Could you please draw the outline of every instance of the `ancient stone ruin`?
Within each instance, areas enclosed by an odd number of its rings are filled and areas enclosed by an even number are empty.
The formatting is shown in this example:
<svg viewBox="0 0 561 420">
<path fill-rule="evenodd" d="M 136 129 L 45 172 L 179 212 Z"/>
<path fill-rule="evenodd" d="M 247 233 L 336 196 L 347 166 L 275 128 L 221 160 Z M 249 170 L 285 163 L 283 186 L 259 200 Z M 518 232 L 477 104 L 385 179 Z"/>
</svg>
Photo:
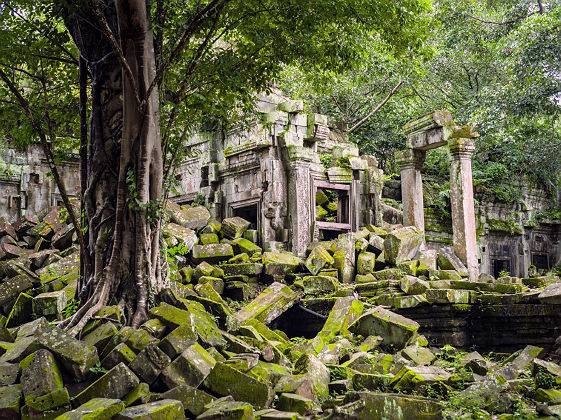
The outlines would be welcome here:
<svg viewBox="0 0 561 420">
<path fill-rule="evenodd" d="M 361 156 L 342 130 L 322 115 L 303 113 L 302 104 L 274 95 L 260 97 L 260 119 L 248 132 L 199 133 L 190 140 L 191 155 L 175 173 L 183 192 L 166 203 L 163 232 L 169 281 L 164 289 L 154 292 L 149 317 L 138 330 L 130 327 L 124 308 L 113 301 L 94 315 L 77 338 L 55 326 L 77 309 L 76 292 L 79 275 L 79 254 L 75 233 L 37 154 L 5 154 L 1 187 L 8 186 L 0 220 L 0 418 L 51 419 L 350 419 L 532 418 L 561 416 L 561 278 L 527 269 L 533 251 L 530 224 L 519 233 L 527 245 L 522 276 L 489 273 L 484 248 L 502 240 L 474 208 L 470 160 L 476 134 L 470 127 L 457 127 L 448 112 L 437 111 L 406 124 L 407 149 L 400 153 L 402 211 L 385 203 L 383 177 L 373 157 Z M 436 229 L 423 203 L 422 164 L 427 149 L 445 146 L 450 152 L 451 229 Z M 537 230 L 550 241 L 540 250 L 553 260 L 558 256 L 558 224 L 546 223 Z M 70 162 L 65 168 L 71 174 L 76 168 Z"/>
</svg>

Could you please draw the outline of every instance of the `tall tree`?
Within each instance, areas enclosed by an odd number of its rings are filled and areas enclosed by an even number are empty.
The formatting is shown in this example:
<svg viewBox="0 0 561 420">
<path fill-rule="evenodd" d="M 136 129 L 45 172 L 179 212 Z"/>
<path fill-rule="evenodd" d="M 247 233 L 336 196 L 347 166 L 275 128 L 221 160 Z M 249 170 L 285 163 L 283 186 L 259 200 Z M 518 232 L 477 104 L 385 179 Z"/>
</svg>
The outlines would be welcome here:
<svg viewBox="0 0 561 420">
<path fill-rule="evenodd" d="M 79 51 L 83 87 L 86 70 L 91 81 L 89 133 L 83 159 L 85 224 L 87 253 L 92 263 L 86 267 L 80 288 L 81 308 L 62 325 L 76 334 L 99 308 L 111 301 L 124 306 L 128 324 L 137 326 L 145 320 L 151 298 L 165 282 L 160 263 L 160 222 L 163 204 L 163 181 L 183 151 L 183 140 L 201 125 L 216 127 L 251 110 L 255 93 L 271 86 L 284 66 L 294 63 L 319 70 L 328 69 L 338 72 L 350 68 L 364 57 L 366 50 L 360 41 L 369 36 L 381 39 L 395 53 L 417 48 L 421 38 L 416 19 L 429 8 L 426 0 L 401 0 L 397 2 L 354 0 L 287 0 L 209 0 L 196 2 L 184 0 L 66 0 L 44 2 L 52 12 L 52 19 L 62 18 Z M 35 3 L 27 0 L 11 1 L 23 19 Z M 41 40 L 43 33 L 33 33 Z"/>
</svg>

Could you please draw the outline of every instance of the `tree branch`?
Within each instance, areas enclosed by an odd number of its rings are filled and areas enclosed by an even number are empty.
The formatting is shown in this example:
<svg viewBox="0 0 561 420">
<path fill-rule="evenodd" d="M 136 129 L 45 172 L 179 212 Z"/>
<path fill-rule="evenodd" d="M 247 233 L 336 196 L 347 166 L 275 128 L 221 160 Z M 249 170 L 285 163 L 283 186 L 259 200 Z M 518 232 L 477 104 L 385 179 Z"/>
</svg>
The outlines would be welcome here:
<svg viewBox="0 0 561 420">
<path fill-rule="evenodd" d="M 365 123 L 388 102 L 389 99 L 399 90 L 403 83 L 401 76 L 396 86 L 392 89 L 384 99 L 362 119 L 349 129 L 347 133 L 351 133 L 360 127 Z"/>
<path fill-rule="evenodd" d="M 115 37 L 104 15 L 97 4 L 96 0 L 90 0 L 90 3 L 103 32 L 108 39 L 121 65 L 132 88 L 137 103 L 137 107 L 141 108 L 143 102 L 141 101 L 138 89 L 131 69 L 126 59 L 123 51 L 119 43 Z M 149 95 L 146 96 L 148 99 Z"/>
</svg>

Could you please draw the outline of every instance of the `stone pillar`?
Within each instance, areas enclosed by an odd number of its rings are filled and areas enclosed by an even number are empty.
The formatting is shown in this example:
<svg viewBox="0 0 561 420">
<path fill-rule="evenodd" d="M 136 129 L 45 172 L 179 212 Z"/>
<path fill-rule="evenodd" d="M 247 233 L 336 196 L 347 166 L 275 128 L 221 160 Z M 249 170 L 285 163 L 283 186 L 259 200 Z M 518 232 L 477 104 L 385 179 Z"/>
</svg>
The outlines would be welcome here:
<svg viewBox="0 0 561 420">
<path fill-rule="evenodd" d="M 425 159 L 426 152 L 421 150 L 411 149 L 407 149 L 397 154 L 397 161 L 401 170 L 401 181 L 403 212 L 403 222 L 404 226 L 414 226 L 424 231 L 425 224 L 424 221 L 423 195 L 423 190 L 421 174 L 421 169 Z"/>
<path fill-rule="evenodd" d="M 466 265 L 469 275 L 471 281 L 476 281 L 479 273 L 478 265 L 476 235 L 475 214 L 474 204 L 471 159 L 475 147 L 473 138 L 454 138 L 449 141 L 448 147 L 451 154 L 450 177 L 450 188 L 451 210 L 452 216 L 454 252 L 462 261 Z"/>
<path fill-rule="evenodd" d="M 290 220 L 290 225 L 292 236 L 291 240 L 292 244 L 292 252 L 299 256 L 305 256 L 306 250 L 311 238 L 311 229 L 314 219 L 314 213 L 311 208 L 312 204 L 312 190 L 310 172 L 310 163 L 302 160 L 298 160 L 289 162 L 288 195 L 288 213 Z"/>
</svg>

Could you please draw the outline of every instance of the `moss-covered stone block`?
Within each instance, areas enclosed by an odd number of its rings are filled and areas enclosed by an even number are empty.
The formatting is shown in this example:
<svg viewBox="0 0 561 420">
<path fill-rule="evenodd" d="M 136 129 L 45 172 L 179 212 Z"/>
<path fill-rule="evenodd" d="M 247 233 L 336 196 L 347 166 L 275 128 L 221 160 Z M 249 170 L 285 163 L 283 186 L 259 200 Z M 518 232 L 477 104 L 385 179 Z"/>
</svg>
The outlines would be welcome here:
<svg viewBox="0 0 561 420">
<path fill-rule="evenodd" d="M 205 261 L 211 264 L 217 263 L 222 261 L 226 261 L 234 256 L 233 247 L 229 244 L 209 244 L 207 245 L 194 245 L 192 252 L 192 259 L 195 264 Z"/>
<path fill-rule="evenodd" d="M 216 360 L 202 347 L 197 342 L 182 352 L 177 358 L 162 371 L 161 376 L 162 381 L 170 388 L 182 385 L 189 385 L 197 388 L 209 374 L 216 363 Z"/>
<path fill-rule="evenodd" d="M 206 226 L 210 219 L 210 212 L 204 206 L 196 206 L 192 207 L 188 206 L 181 206 L 169 200 L 166 204 L 166 211 L 170 218 L 171 222 L 178 224 L 186 228 L 194 230 Z"/>
<path fill-rule="evenodd" d="M 0 387 L 0 417 L 7 419 L 17 419 L 19 418 L 22 395 L 21 388 L 19 384 L 15 385 L 4 386 Z"/>
<path fill-rule="evenodd" d="M 162 370 L 172 362 L 168 355 L 161 350 L 155 343 L 151 343 L 144 348 L 132 361 L 129 366 L 136 375 L 142 380 L 151 385 L 156 379 Z"/>
<path fill-rule="evenodd" d="M 422 231 L 412 226 L 408 226 L 402 228 L 396 229 L 388 234 L 384 242 L 384 248 L 386 261 L 392 264 L 398 264 L 402 262 L 415 259 L 424 240 L 424 235 Z"/>
<path fill-rule="evenodd" d="M 311 399 L 301 396 L 297 394 L 289 393 L 281 393 L 279 397 L 277 404 L 277 409 L 288 412 L 296 412 L 303 415 L 312 411 L 314 403 Z"/>
<path fill-rule="evenodd" d="M 124 404 L 120 399 L 98 398 L 94 398 L 89 401 L 81 405 L 77 408 L 61 415 L 56 418 L 56 420 L 109 420 L 125 408 Z"/>
<path fill-rule="evenodd" d="M 318 295 L 335 292 L 338 287 L 338 283 L 335 278 L 326 276 L 321 276 L 306 276 L 299 280 L 295 282 L 293 286 L 302 290 L 307 295 Z"/>
<path fill-rule="evenodd" d="M 222 234 L 226 237 L 232 239 L 236 239 L 242 237 L 243 233 L 250 227 L 251 223 L 248 221 L 240 217 L 230 217 L 232 218 L 227 218 L 222 221 Z"/>
<path fill-rule="evenodd" d="M 199 240 L 194 230 L 185 227 L 175 223 L 168 223 L 163 226 L 162 229 L 163 236 L 166 238 L 174 238 L 178 245 L 182 247 L 181 253 L 184 254 L 192 250 L 193 246 L 197 244 Z"/>
<path fill-rule="evenodd" d="M 349 327 L 349 331 L 361 335 L 365 337 L 371 335 L 378 335 L 382 337 L 384 345 L 392 345 L 399 349 L 403 348 L 419 329 L 419 323 L 378 306 L 375 308 L 366 312 L 351 325 Z"/>
<path fill-rule="evenodd" d="M 160 343 L 160 347 L 172 360 L 174 358 L 196 342 L 198 337 L 192 322 L 187 322 L 184 324 L 179 326 L 173 330 L 165 337 L 164 337 Z"/>
<path fill-rule="evenodd" d="M 106 369 L 111 369 L 117 365 L 122 362 L 128 366 L 136 356 L 135 352 L 123 342 L 114 347 L 101 362 L 102 366 Z"/>
<path fill-rule="evenodd" d="M 264 267 L 264 273 L 273 276 L 284 276 L 288 274 L 292 274 L 302 263 L 302 260 L 298 257 L 288 252 L 265 252 L 262 259 Z"/>
<path fill-rule="evenodd" d="M 218 361 L 204 382 L 205 386 L 214 393 L 224 396 L 231 395 L 235 400 L 247 402 L 251 404 L 255 407 L 264 407 L 270 404 L 274 395 L 271 388 L 267 384 L 263 383 L 228 365 Z"/>
<path fill-rule="evenodd" d="M 262 248 L 256 245 L 250 241 L 244 238 L 240 237 L 233 240 L 232 245 L 234 248 L 235 252 L 239 254 L 244 253 L 250 256 L 256 253 L 262 253 Z"/>
<path fill-rule="evenodd" d="M 133 390 L 140 382 L 137 376 L 123 363 L 120 363 L 110 370 L 80 393 L 74 397 L 73 401 L 81 405 L 96 397 L 100 397 L 114 399 L 121 399 Z"/>
<path fill-rule="evenodd" d="M 185 419 L 184 407 L 180 401 L 168 399 L 169 400 L 162 400 L 148 403 L 128 408 L 116 415 L 115 420 L 164 420 L 171 419 L 178 420 Z"/>
<path fill-rule="evenodd" d="M 105 322 L 83 337 L 82 341 L 90 346 L 95 346 L 99 353 L 102 351 L 110 339 L 112 337 L 118 333 L 116 326 L 111 322 Z"/>
<path fill-rule="evenodd" d="M 235 317 L 242 322 L 244 322 L 252 318 L 264 323 L 268 324 L 292 306 L 298 297 L 298 293 L 294 291 L 288 286 L 278 282 L 274 282 L 250 303 L 239 311 L 235 313 Z"/>
<path fill-rule="evenodd" d="M 318 245 L 313 248 L 306 260 L 305 265 L 309 272 L 313 275 L 317 275 L 321 270 L 331 266 L 334 262 L 333 257 L 329 253 L 322 245 Z"/>
<path fill-rule="evenodd" d="M 184 408 L 188 413 L 194 416 L 198 416 L 204 412 L 205 412 L 205 406 L 215 401 L 215 398 L 202 390 L 196 388 L 188 385 L 180 385 L 169 390 L 161 395 L 161 399 L 171 399 L 181 401 Z"/>
<path fill-rule="evenodd" d="M 218 244 L 219 242 L 219 238 L 217 234 L 213 233 L 202 233 L 200 236 L 200 242 L 202 245 L 213 244 Z"/>
<path fill-rule="evenodd" d="M 259 263 L 248 262 L 244 263 L 226 264 L 220 265 L 226 276 L 240 276 L 238 275 L 247 276 L 257 276 L 262 273 L 263 269 L 263 264 Z"/>
<path fill-rule="evenodd" d="M 206 410 L 196 418 L 199 420 L 216 420 L 220 419 L 237 420 L 254 420 L 254 410 L 252 405 L 244 402 L 227 400 L 219 400 L 208 405 Z"/>
<path fill-rule="evenodd" d="M 26 293 L 20 293 L 8 316 L 6 323 L 6 327 L 14 327 L 18 325 L 22 324 L 26 322 L 31 318 L 33 311 L 33 305 L 32 307 L 33 297 Z"/>
</svg>

